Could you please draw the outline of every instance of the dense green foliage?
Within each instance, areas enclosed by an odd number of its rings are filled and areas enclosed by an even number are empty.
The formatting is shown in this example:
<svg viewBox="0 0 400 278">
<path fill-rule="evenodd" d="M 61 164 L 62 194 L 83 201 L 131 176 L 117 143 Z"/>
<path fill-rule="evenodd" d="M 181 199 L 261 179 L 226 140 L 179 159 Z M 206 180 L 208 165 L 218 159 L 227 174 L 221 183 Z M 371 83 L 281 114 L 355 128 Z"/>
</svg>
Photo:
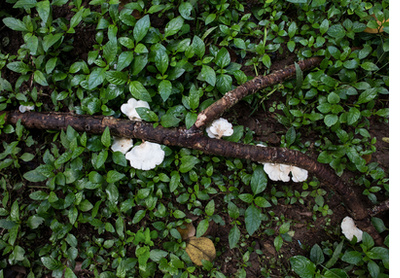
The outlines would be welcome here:
<svg viewBox="0 0 400 278">
<path fill-rule="evenodd" d="M 370 122 L 387 123 L 389 34 L 388 22 L 382 24 L 380 33 L 365 33 L 365 27 L 376 28 L 389 17 L 388 0 L 374 3 L 362 0 L 305 0 L 227 1 L 223 0 L 145 1 L 93 0 L 83 6 L 82 0 L 6 0 L 10 8 L 0 11 L 3 32 L 0 49 L 0 111 L 19 109 L 19 105 L 32 105 L 36 111 L 58 111 L 121 117 L 120 106 L 132 97 L 149 102 L 151 108 L 138 111 L 144 120 L 164 127 L 193 126 L 198 113 L 230 90 L 255 76 L 269 74 L 274 61 L 291 57 L 296 61 L 314 56 L 325 57 L 320 66 L 309 73 L 297 73 L 295 79 L 249 96 L 244 100 L 251 109 L 275 113 L 277 120 L 286 128 L 281 133 L 280 146 L 318 154 L 318 162 L 330 165 L 340 176 L 346 168 L 358 174 L 355 182 L 374 205 L 389 196 L 387 175 L 377 162 L 367 163 L 364 157 L 375 152 L 377 139 L 369 133 Z M 239 250 L 241 256 L 234 258 L 235 277 L 246 277 L 250 255 L 254 250 L 259 256 L 263 277 L 277 273 L 281 276 L 322 277 L 388 277 L 388 248 L 374 246 L 373 240 L 365 232 L 362 243 L 348 242 L 340 233 L 340 229 L 328 225 L 335 208 L 329 208 L 326 188 L 314 177 L 296 188 L 268 180 L 261 164 L 229 158 L 208 156 L 196 151 L 163 146 L 166 155 L 163 163 L 151 171 L 134 170 L 121 153 L 111 151 L 112 139 L 107 128 L 103 135 L 79 134 L 74 130 L 37 132 L 25 129 L 21 124 L 7 125 L 0 115 L 0 186 L 1 190 L 0 221 L 0 270 L 12 265 L 23 265 L 31 277 L 43 277 L 46 272 L 56 277 L 75 277 L 73 271 L 77 263 L 98 277 L 225 277 L 217 259 L 230 248 Z M 314 219 L 326 217 L 326 231 L 333 240 L 303 248 L 312 253 L 308 258 L 300 255 L 290 258 L 290 267 L 281 256 L 268 261 L 253 244 L 255 238 L 271 238 L 278 255 L 286 244 L 290 244 L 296 231 L 293 220 L 273 211 L 281 205 L 301 204 L 309 208 Z M 186 244 L 176 228 L 196 220 L 196 236 L 203 236 L 212 224 L 229 227 L 229 236 L 226 244 L 212 237 L 217 249 L 217 257 L 215 263 L 205 262 L 203 267 L 194 266 L 184 249 Z M 253 140 L 254 131 L 234 123 L 234 134 L 225 140 L 252 144 L 270 144 Z M 374 217 L 373 221 L 380 233 L 386 230 L 382 220 Z M 273 95 L 278 95 L 272 103 L 267 102 Z"/>
</svg>

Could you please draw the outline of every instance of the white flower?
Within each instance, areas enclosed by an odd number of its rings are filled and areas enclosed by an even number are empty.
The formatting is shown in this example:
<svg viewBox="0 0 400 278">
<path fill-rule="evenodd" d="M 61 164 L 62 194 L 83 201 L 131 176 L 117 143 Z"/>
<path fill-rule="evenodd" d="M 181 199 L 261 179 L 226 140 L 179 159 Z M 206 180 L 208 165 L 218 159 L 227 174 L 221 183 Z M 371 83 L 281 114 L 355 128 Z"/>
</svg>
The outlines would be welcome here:
<svg viewBox="0 0 400 278">
<path fill-rule="evenodd" d="M 115 151 L 120 151 L 121 153 L 126 154 L 133 146 L 133 141 L 132 139 L 124 138 L 118 138 L 114 137 L 114 141 L 112 146 L 111 147 L 112 151 L 117 152 Z"/>
<path fill-rule="evenodd" d="M 161 148 L 161 145 L 145 141 L 140 145 L 135 147 L 125 155 L 126 159 L 130 161 L 131 166 L 136 169 L 147 170 L 154 169 L 158 165 L 162 163 L 164 159 L 165 153 Z"/>
<path fill-rule="evenodd" d="M 210 138 L 215 138 L 219 139 L 224 136 L 230 136 L 234 133 L 233 132 L 232 124 L 227 121 L 227 120 L 223 118 L 220 118 L 212 122 L 211 126 L 207 127 L 206 130 L 207 133 Z"/>
<path fill-rule="evenodd" d="M 352 218 L 347 216 L 342 221 L 341 226 L 342 232 L 348 240 L 352 240 L 354 236 L 357 238 L 357 242 L 359 242 L 363 239 L 362 238 L 363 231 L 357 228 L 353 219 Z"/>
<path fill-rule="evenodd" d="M 142 120 L 140 116 L 138 114 L 135 108 L 142 107 L 150 109 L 150 107 L 148 103 L 146 101 L 138 100 L 132 98 L 128 100 L 128 102 L 122 105 L 121 106 L 121 110 L 130 120 L 135 121 L 140 121 Z"/>
<path fill-rule="evenodd" d="M 25 113 L 25 112 L 34 110 L 34 106 L 32 105 L 24 106 L 26 105 L 21 105 L 19 106 L 19 110 L 21 113 Z"/>
</svg>

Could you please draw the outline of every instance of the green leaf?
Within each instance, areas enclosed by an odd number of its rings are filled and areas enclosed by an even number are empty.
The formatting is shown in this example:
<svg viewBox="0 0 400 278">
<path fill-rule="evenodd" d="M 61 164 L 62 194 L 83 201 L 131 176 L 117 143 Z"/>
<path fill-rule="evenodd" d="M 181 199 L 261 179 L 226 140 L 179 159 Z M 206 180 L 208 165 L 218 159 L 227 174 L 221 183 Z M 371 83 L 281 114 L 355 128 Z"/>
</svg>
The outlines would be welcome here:
<svg viewBox="0 0 400 278">
<path fill-rule="evenodd" d="M 180 16 L 174 18 L 170 21 L 167 24 L 165 28 L 164 35 L 165 38 L 173 35 L 180 31 L 184 23 L 184 19 Z"/>
<path fill-rule="evenodd" d="M 364 232 L 362 236 L 362 243 L 366 248 L 367 250 L 371 249 L 374 245 L 374 241 L 373 239 L 368 233 Z"/>
<path fill-rule="evenodd" d="M 112 40 L 110 40 L 104 45 L 103 50 L 103 55 L 108 64 L 109 64 L 114 61 L 117 55 L 117 52 L 118 50 L 116 41 Z"/>
<path fill-rule="evenodd" d="M 16 223 L 19 222 L 20 218 L 19 220 L 19 207 L 18 200 L 17 200 L 15 201 L 14 201 L 11 207 L 10 213 L 10 217 L 11 221 L 16 222 Z"/>
<path fill-rule="evenodd" d="M 49 17 L 50 13 L 50 2 L 47 0 L 43 0 L 45 1 L 41 1 L 36 4 L 36 9 L 38 13 L 40 18 L 41 18 L 44 23 L 46 23 Z"/>
<path fill-rule="evenodd" d="M 30 31 L 25 24 L 25 23 L 18 19 L 12 18 L 13 17 L 8 17 L 3 19 L 3 23 L 9 28 L 15 31 L 29 32 Z"/>
<path fill-rule="evenodd" d="M 156 44 L 153 49 L 155 52 L 155 63 L 157 68 L 160 72 L 163 75 L 166 71 L 168 69 L 169 63 L 169 56 L 168 56 L 166 48 L 160 44 Z"/>
<path fill-rule="evenodd" d="M 340 98 L 339 95 L 334 92 L 331 92 L 328 96 L 328 98 L 327 99 L 330 104 L 336 104 L 340 102 Z"/>
<path fill-rule="evenodd" d="M 275 237 L 274 242 L 274 246 L 277 252 L 279 252 L 283 245 L 283 240 L 282 236 L 278 235 L 280 236 Z"/>
<path fill-rule="evenodd" d="M 104 164 L 108 156 L 108 151 L 106 150 L 101 151 L 98 155 L 95 161 L 95 165 L 94 165 L 97 169 L 101 168 Z"/>
<path fill-rule="evenodd" d="M 223 48 L 219 50 L 215 60 L 216 65 L 220 67 L 221 68 L 223 68 L 229 65 L 231 61 L 230 55 L 227 49 L 223 47 Z"/>
<path fill-rule="evenodd" d="M 193 126 L 197 119 L 197 114 L 192 112 L 188 112 L 185 117 L 185 123 L 186 129 L 190 129 Z"/>
<path fill-rule="evenodd" d="M 347 123 L 348 125 L 352 125 L 356 123 L 360 117 L 361 116 L 361 112 L 355 107 L 351 107 L 348 112 L 347 115 Z"/>
<path fill-rule="evenodd" d="M 346 251 L 341 258 L 341 260 L 350 264 L 356 265 L 361 261 L 363 257 L 361 253 L 357 251 Z"/>
<path fill-rule="evenodd" d="M 133 32 L 134 38 L 136 42 L 137 43 L 141 41 L 146 35 L 147 34 L 151 24 L 149 15 L 145 15 L 145 16 L 138 20 L 135 25 Z"/>
<path fill-rule="evenodd" d="M 193 8 L 192 4 L 189 2 L 182 2 L 179 7 L 178 9 L 180 14 L 184 19 L 188 20 L 192 20 L 194 19 L 191 15 Z"/>
<path fill-rule="evenodd" d="M 164 102 L 168 99 L 172 92 L 172 85 L 170 81 L 168 80 L 163 80 L 159 83 L 158 88 L 158 90 Z"/>
<path fill-rule="evenodd" d="M 214 21 L 216 18 L 216 14 L 212 13 L 213 14 L 209 14 L 206 18 L 205 21 L 205 25 L 207 25 Z"/>
<path fill-rule="evenodd" d="M 381 276 L 379 276 L 380 272 L 380 269 L 377 263 L 371 260 L 369 261 L 368 262 L 367 267 L 370 275 L 371 275 L 372 278 L 377 278 Z"/>
<path fill-rule="evenodd" d="M 266 189 L 267 185 L 267 178 L 262 166 L 260 164 L 254 171 L 254 172 L 251 179 L 251 188 L 253 192 L 254 195 L 256 195 L 263 192 Z"/>
<path fill-rule="evenodd" d="M 292 145 L 295 141 L 297 136 L 296 133 L 296 131 L 294 127 L 290 127 L 287 131 L 285 137 L 286 138 L 286 142 L 288 145 L 288 146 Z"/>
<path fill-rule="evenodd" d="M 329 127 L 330 127 L 337 123 L 338 119 L 339 119 L 337 115 L 331 114 L 327 114 L 329 115 L 325 115 L 324 119 L 324 123 Z"/>
<path fill-rule="evenodd" d="M 33 8 L 37 5 L 37 1 L 35 0 L 19 0 L 14 4 L 13 8 L 23 8 L 28 9 Z"/>
<path fill-rule="evenodd" d="M 325 265 L 326 268 L 330 268 L 336 263 L 339 258 L 340 257 L 343 246 L 343 241 L 341 241 L 336 247 L 333 253 L 331 258 L 329 260 Z"/>
<path fill-rule="evenodd" d="M 142 119 L 147 122 L 157 122 L 158 120 L 158 116 L 154 112 L 149 109 L 145 107 L 140 107 L 136 108 L 136 111 L 141 118 Z"/>
<path fill-rule="evenodd" d="M 216 83 L 216 74 L 214 70 L 209 66 L 205 65 L 202 65 L 202 68 L 200 73 L 197 78 L 198 80 L 207 82 L 209 84 L 214 87 Z"/>
<path fill-rule="evenodd" d="M 34 73 L 34 81 L 39 84 L 43 86 L 48 86 L 48 85 L 45 75 L 40 71 L 36 70 Z"/>
<path fill-rule="evenodd" d="M 327 32 L 328 35 L 336 39 L 342 39 L 346 34 L 346 32 L 342 25 L 338 24 L 337 24 L 330 26 Z"/>
<path fill-rule="evenodd" d="M 232 89 L 232 77 L 229 75 L 223 74 L 217 76 L 216 85 L 218 90 L 223 94 L 224 94 Z"/>
<path fill-rule="evenodd" d="M 205 45 L 202 39 L 195 35 L 192 42 L 191 47 L 196 55 L 201 59 L 202 59 L 203 55 L 204 57 L 205 51 Z"/>
<path fill-rule="evenodd" d="M 103 132 L 102 136 L 101 137 L 101 141 L 103 145 L 107 148 L 109 148 L 111 144 L 111 136 L 110 131 L 108 125 Z"/>
<path fill-rule="evenodd" d="M 311 249 L 310 254 L 310 258 L 312 262 L 318 265 L 318 264 L 322 264 L 324 261 L 325 260 L 323 252 L 321 248 L 318 244 L 315 244 Z"/>
<path fill-rule="evenodd" d="M 369 71 L 375 71 L 379 70 L 379 67 L 375 64 L 371 62 L 365 62 L 361 64 L 361 67 L 366 70 Z"/>
<path fill-rule="evenodd" d="M 88 88 L 89 90 L 93 90 L 95 88 L 99 85 L 102 84 L 105 78 L 105 69 L 99 68 L 100 67 L 96 67 L 90 74 L 88 77 Z"/>
<path fill-rule="evenodd" d="M 228 235 L 229 246 L 231 250 L 232 249 L 236 247 L 237 247 L 238 241 L 239 243 L 240 235 L 240 231 L 236 224 L 235 224 L 230 231 Z"/>
<path fill-rule="evenodd" d="M 254 200 L 255 205 L 260 206 L 258 207 L 265 208 L 270 207 L 272 206 L 270 202 L 265 199 L 264 197 L 258 196 L 257 196 Z"/>
<path fill-rule="evenodd" d="M 297 27 L 296 22 L 293 21 L 293 23 L 292 21 L 288 28 L 288 34 L 289 38 L 291 38 L 295 35 L 297 31 Z"/>
<path fill-rule="evenodd" d="M 292 268 L 300 277 L 305 278 L 313 278 L 316 270 L 316 265 L 304 256 L 297 255 L 290 258 L 289 260 L 291 264 Z"/>
<path fill-rule="evenodd" d="M 324 19 L 320 25 L 320 32 L 322 36 L 324 34 L 328 31 L 329 27 L 329 23 L 328 19 Z"/>
<path fill-rule="evenodd" d="M 124 238 L 124 218 L 122 217 L 118 217 L 118 219 L 117 219 L 115 224 L 116 228 L 116 231 L 118 235 L 120 238 Z"/>
<path fill-rule="evenodd" d="M 368 89 L 361 93 L 358 99 L 357 103 L 359 104 L 366 103 L 376 98 L 377 94 L 377 88 L 376 87 Z"/>
<path fill-rule="evenodd" d="M 42 256 L 41 261 L 45 267 L 51 270 L 61 270 L 63 266 L 64 265 L 60 262 L 50 257 L 43 257 Z"/>
<path fill-rule="evenodd" d="M 307 0 L 285 0 L 288 2 L 298 4 L 306 4 L 307 2 Z"/>
<path fill-rule="evenodd" d="M 132 223 L 132 224 L 136 224 L 140 222 L 146 214 L 146 211 L 144 210 L 140 210 L 136 212 L 133 218 Z"/>
<path fill-rule="evenodd" d="M 118 37 L 118 42 L 125 47 L 129 49 L 133 49 L 135 46 L 134 42 L 131 38 L 125 37 L 120 37 L 119 39 Z"/>
<path fill-rule="evenodd" d="M 134 62 L 132 75 L 136 75 L 140 73 L 144 69 L 148 62 L 148 55 L 146 54 L 141 54 L 143 55 L 135 56 Z"/>
<path fill-rule="evenodd" d="M 206 205 L 205 209 L 205 213 L 209 216 L 212 216 L 214 214 L 215 208 L 215 202 L 213 199 Z"/>
<path fill-rule="evenodd" d="M 32 229 L 36 229 L 37 228 L 43 223 L 45 219 L 39 216 L 35 215 L 31 216 L 30 216 L 27 221 L 27 225 Z"/>
<path fill-rule="evenodd" d="M 246 209 L 245 214 L 245 223 L 246 229 L 248 233 L 250 236 L 253 235 L 256 230 L 260 227 L 261 223 L 261 212 L 257 207 L 252 204 Z"/>
<path fill-rule="evenodd" d="M 196 232 L 196 237 L 198 238 L 202 236 L 207 230 L 209 226 L 209 222 L 208 219 L 204 219 L 200 221 L 197 227 Z"/>
<path fill-rule="evenodd" d="M 126 72 L 114 71 L 107 71 L 105 75 L 106 80 L 112 84 L 118 85 L 122 85 L 126 84 L 129 80 L 128 81 L 128 76 Z"/>
<path fill-rule="evenodd" d="M 12 62 L 7 64 L 7 68 L 13 71 L 18 73 L 25 74 L 31 70 L 30 66 L 21 61 L 15 61 L 17 62 Z"/>
<path fill-rule="evenodd" d="M 24 178 L 25 179 L 31 182 L 41 182 L 46 180 L 48 178 L 42 174 L 37 170 L 37 169 L 26 172 L 23 176 Z"/>
<path fill-rule="evenodd" d="M 189 155 L 188 155 L 181 157 L 181 164 L 179 170 L 181 173 L 185 173 L 188 172 L 193 169 L 196 164 L 200 162 L 200 161 L 197 157 Z"/>
<path fill-rule="evenodd" d="M 117 66 L 116 70 L 118 71 L 122 71 L 124 68 L 128 67 L 132 63 L 134 56 L 132 51 L 123 51 L 118 57 Z"/>
<path fill-rule="evenodd" d="M 145 87 L 138 81 L 135 80 L 135 81 L 130 82 L 129 86 L 129 90 L 134 98 L 137 99 L 149 102 L 151 102 L 151 97 L 149 93 Z"/>
<path fill-rule="evenodd" d="M 79 210 L 83 212 L 85 212 L 90 211 L 93 207 L 93 206 L 89 200 L 86 199 L 82 201 L 79 205 Z"/>
</svg>

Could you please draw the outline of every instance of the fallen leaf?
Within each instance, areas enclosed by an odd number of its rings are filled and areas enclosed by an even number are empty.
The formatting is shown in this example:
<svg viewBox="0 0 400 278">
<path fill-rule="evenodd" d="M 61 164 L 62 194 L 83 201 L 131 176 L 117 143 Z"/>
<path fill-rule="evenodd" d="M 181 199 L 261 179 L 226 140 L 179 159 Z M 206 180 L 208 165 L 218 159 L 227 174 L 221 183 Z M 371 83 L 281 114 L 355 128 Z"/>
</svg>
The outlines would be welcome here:
<svg viewBox="0 0 400 278">
<path fill-rule="evenodd" d="M 382 22 L 378 20 L 377 20 L 375 15 L 372 16 L 376 19 L 376 23 L 377 22 L 379 27 L 378 28 L 374 28 L 366 27 L 364 31 L 364 32 L 369 33 L 374 33 L 374 34 L 383 32 L 383 26 L 382 28 L 383 23 L 388 22 L 389 22 L 389 19 L 385 20 Z"/>
<path fill-rule="evenodd" d="M 211 261 L 215 259 L 216 255 L 216 251 L 215 247 L 213 243 L 209 238 L 203 237 L 193 237 L 189 238 L 185 249 L 193 263 L 200 266 L 202 265 L 202 260 L 206 260 Z"/>
<path fill-rule="evenodd" d="M 189 224 L 185 224 L 177 228 L 177 229 L 180 234 L 182 239 L 185 240 L 191 237 L 195 236 L 196 232 L 196 230 L 192 223 L 187 223 Z"/>
</svg>

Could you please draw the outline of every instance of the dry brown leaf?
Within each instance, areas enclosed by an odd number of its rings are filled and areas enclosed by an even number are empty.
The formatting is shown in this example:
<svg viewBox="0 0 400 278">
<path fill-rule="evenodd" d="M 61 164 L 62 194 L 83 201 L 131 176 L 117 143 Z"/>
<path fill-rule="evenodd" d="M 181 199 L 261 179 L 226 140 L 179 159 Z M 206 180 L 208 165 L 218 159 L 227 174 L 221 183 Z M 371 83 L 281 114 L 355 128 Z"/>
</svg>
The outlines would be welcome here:
<svg viewBox="0 0 400 278">
<path fill-rule="evenodd" d="M 177 228 L 177 229 L 180 234 L 182 239 L 185 240 L 191 237 L 195 236 L 196 232 L 196 230 L 192 223 L 187 223 L 189 224 L 185 224 Z"/>
<path fill-rule="evenodd" d="M 383 23 L 388 22 L 389 22 L 389 19 L 385 20 L 382 22 L 377 20 L 375 15 L 372 16 L 376 19 L 376 20 L 378 24 L 379 27 L 378 28 L 374 28 L 366 27 L 364 31 L 364 32 L 369 33 L 374 33 L 374 34 L 383 32 L 383 26 L 382 28 Z"/>
<path fill-rule="evenodd" d="M 193 237 L 189 238 L 185 249 L 193 263 L 200 266 L 202 265 L 202 260 L 206 260 L 211 261 L 215 259 L 216 255 L 216 250 L 214 245 L 212 241 L 209 239 L 205 237 Z"/>
</svg>

